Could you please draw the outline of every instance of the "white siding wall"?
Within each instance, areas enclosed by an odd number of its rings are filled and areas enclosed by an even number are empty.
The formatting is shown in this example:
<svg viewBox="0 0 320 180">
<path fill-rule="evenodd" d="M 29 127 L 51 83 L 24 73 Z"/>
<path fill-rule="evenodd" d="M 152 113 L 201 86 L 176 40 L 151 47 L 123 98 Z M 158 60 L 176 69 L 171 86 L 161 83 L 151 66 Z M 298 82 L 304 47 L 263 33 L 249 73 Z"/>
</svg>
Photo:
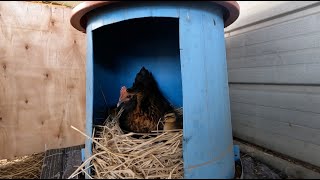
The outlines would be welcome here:
<svg viewBox="0 0 320 180">
<path fill-rule="evenodd" d="M 231 104 L 233 131 L 234 136 L 315 165 L 320 166 L 320 2 L 314 1 L 293 1 L 255 2 L 239 1 L 241 10 L 240 16 L 236 22 L 225 29 Z"/>
</svg>

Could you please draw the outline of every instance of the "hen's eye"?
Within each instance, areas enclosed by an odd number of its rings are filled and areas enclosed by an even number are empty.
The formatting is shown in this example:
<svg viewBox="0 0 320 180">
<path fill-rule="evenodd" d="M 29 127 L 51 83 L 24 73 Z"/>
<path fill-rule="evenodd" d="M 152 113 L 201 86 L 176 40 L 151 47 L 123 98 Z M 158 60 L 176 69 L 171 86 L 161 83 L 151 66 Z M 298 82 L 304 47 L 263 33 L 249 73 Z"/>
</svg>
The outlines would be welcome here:
<svg viewBox="0 0 320 180">
<path fill-rule="evenodd" d="M 133 96 L 129 95 L 128 94 L 127 98 L 131 98 Z"/>
</svg>

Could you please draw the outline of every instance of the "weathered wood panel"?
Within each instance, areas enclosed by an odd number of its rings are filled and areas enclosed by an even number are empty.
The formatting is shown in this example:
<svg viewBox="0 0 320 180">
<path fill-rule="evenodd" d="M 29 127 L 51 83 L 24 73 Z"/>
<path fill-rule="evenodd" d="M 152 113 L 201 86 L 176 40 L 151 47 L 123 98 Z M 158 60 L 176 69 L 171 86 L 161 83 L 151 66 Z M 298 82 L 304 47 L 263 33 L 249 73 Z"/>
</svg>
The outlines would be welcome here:
<svg viewBox="0 0 320 180">
<path fill-rule="evenodd" d="M 0 102 L 0 159 L 30 154 L 37 152 L 43 152 L 47 149 L 67 147 L 84 143 L 84 138 L 69 127 L 72 125 L 84 131 L 85 123 L 85 35 L 73 29 L 69 22 L 69 18 L 71 9 L 63 7 L 43 5 L 28 2 L 8 1 L 1 1 L 0 6 Z"/>
</svg>

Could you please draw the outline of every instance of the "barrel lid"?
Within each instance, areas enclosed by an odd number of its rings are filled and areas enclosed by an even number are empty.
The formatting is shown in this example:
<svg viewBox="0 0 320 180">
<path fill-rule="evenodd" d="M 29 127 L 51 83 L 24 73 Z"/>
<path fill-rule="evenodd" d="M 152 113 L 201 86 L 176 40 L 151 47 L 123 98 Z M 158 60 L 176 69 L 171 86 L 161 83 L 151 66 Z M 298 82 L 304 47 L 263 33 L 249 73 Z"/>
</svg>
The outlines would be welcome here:
<svg viewBox="0 0 320 180">
<path fill-rule="evenodd" d="M 88 19 L 86 15 L 91 11 L 95 9 L 100 7 L 105 6 L 116 3 L 126 3 L 131 1 L 85 1 L 73 8 L 70 20 L 71 25 L 76 29 L 80 31 L 85 33 Z M 221 5 L 225 9 L 223 19 L 224 17 L 224 27 L 226 27 L 233 23 L 239 16 L 240 11 L 239 13 L 240 8 L 239 4 L 235 1 L 209 1 L 215 4 Z"/>
</svg>

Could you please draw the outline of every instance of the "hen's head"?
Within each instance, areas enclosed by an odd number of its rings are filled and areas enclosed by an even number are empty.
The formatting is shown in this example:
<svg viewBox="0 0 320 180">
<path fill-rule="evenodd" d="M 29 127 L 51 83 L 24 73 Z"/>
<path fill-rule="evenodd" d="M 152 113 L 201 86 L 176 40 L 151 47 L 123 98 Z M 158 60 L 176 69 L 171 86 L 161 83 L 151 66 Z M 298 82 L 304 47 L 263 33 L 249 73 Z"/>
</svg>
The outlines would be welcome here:
<svg viewBox="0 0 320 180">
<path fill-rule="evenodd" d="M 127 91 L 127 88 L 124 86 L 123 86 L 120 91 L 120 95 L 117 105 L 118 108 L 122 103 L 124 103 L 130 100 L 131 98 L 131 93 L 130 95 Z"/>
<path fill-rule="evenodd" d="M 120 104 L 125 103 L 131 99 L 132 97 L 138 93 L 142 94 L 147 95 L 157 90 L 157 85 L 155 80 L 150 72 L 144 67 L 142 67 L 140 71 L 137 74 L 135 78 L 135 80 L 131 88 L 128 88 L 128 89 L 124 86 L 121 88 L 120 93 L 120 97 L 117 106 L 117 108 Z"/>
<path fill-rule="evenodd" d="M 157 86 L 156 82 L 153 77 L 151 73 L 144 67 L 142 67 L 140 71 L 137 74 L 135 78 L 135 80 L 132 87 L 127 90 L 129 93 L 133 93 L 142 92 L 151 91 L 155 90 L 156 85 Z"/>
</svg>

